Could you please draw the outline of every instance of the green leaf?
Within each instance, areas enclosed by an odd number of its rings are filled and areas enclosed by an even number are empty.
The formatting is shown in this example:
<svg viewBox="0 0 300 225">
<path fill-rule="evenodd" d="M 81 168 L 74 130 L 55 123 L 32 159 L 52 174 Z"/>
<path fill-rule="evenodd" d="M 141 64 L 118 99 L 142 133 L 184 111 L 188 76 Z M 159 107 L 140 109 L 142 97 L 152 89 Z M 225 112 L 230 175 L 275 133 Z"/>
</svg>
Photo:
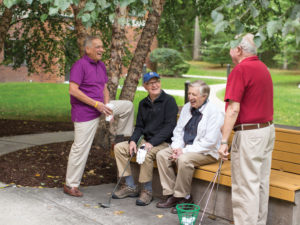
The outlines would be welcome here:
<svg viewBox="0 0 300 225">
<path fill-rule="evenodd" d="M 294 30 L 293 23 L 291 20 L 287 20 L 289 21 L 285 21 L 287 22 L 283 25 L 282 32 L 283 37 L 285 37 L 290 31 Z"/>
<path fill-rule="evenodd" d="M 71 2 L 71 0 L 55 0 L 54 3 L 55 7 L 56 6 L 63 11 L 64 11 L 70 6 Z"/>
<path fill-rule="evenodd" d="M 113 13 L 109 15 L 109 20 L 113 23 L 115 16 L 115 14 Z"/>
<path fill-rule="evenodd" d="M 98 5 L 103 9 L 109 8 L 108 7 L 112 4 L 109 3 L 105 0 L 97 0 Z"/>
<path fill-rule="evenodd" d="M 92 2 L 87 2 L 85 6 L 84 12 L 85 11 L 93 11 L 95 8 L 95 4 Z"/>
<path fill-rule="evenodd" d="M 26 0 L 26 1 L 28 4 L 32 4 L 32 1 L 34 0 Z"/>
<path fill-rule="evenodd" d="M 232 7 L 243 3 L 245 1 L 243 0 L 232 0 L 234 1 L 230 1 L 232 2 L 228 4 L 227 7 L 228 8 L 232 8 Z"/>
<path fill-rule="evenodd" d="M 271 20 L 273 21 L 269 21 L 267 24 L 267 32 L 269 37 L 272 37 L 275 33 L 276 32 L 282 28 L 282 24 L 281 20 Z"/>
<path fill-rule="evenodd" d="M 267 9 L 269 5 L 269 1 L 267 0 L 260 0 L 260 4 L 261 4 L 263 8 Z"/>
<path fill-rule="evenodd" d="M 262 42 L 262 40 L 260 36 L 255 36 L 254 38 L 254 42 L 257 48 L 259 48 L 261 46 Z"/>
<path fill-rule="evenodd" d="M 222 32 L 229 26 L 229 22 L 225 20 L 224 20 L 220 22 L 216 25 L 215 29 L 214 34 L 216 34 L 220 32 Z"/>
<path fill-rule="evenodd" d="M 87 23 L 90 19 L 91 17 L 89 13 L 86 13 L 82 15 L 81 19 L 83 23 Z"/>
<path fill-rule="evenodd" d="M 218 12 L 219 11 L 213 10 L 211 14 L 211 18 L 213 19 L 213 23 L 216 24 L 217 24 L 224 19 L 224 18 L 223 14 Z"/>
<path fill-rule="evenodd" d="M 255 18 L 259 15 L 259 11 L 257 10 L 253 4 L 250 5 L 250 10 L 253 18 Z"/>
<path fill-rule="evenodd" d="M 300 8 L 300 4 L 296 4 L 293 8 L 293 9 L 290 15 L 290 18 L 293 20 L 297 18 L 299 18 L 300 14 L 299 16 Z"/>
<path fill-rule="evenodd" d="M 241 20 L 236 19 L 235 22 L 235 26 L 236 34 L 241 34 L 242 33 L 244 29 L 244 25 L 239 21 Z"/>
<path fill-rule="evenodd" d="M 47 14 L 43 14 L 42 16 L 41 14 L 40 20 L 43 22 L 47 19 L 48 15 Z"/>
<path fill-rule="evenodd" d="M 122 7 L 126 7 L 132 3 L 136 1 L 134 0 L 120 0 L 120 6 Z"/>
<path fill-rule="evenodd" d="M 258 33 L 256 34 L 255 35 L 255 36 L 259 36 L 263 43 L 266 39 L 266 37 L 263 31 L 263 29 L 260 29 Z"/>
<path fill-rule="evenodd" d="M 231 49 L 234 49 L 235 48 L 240 44 L 242 37 L 239 38 L 235 40 L 230 41 L 230 45 Z"/>
<path fill-rule="evenodd" d="M 6 7 L 9 8 L 10 8 L 14 5 L 18 3 L 18 0 L 4 0 L 3 2 Z"/>
<path fill-rule="evenodd" d="M 49 11 L 49 15 L 53 15 L 58 13 L 58 7 L 50 7 Z"/>
</svg>

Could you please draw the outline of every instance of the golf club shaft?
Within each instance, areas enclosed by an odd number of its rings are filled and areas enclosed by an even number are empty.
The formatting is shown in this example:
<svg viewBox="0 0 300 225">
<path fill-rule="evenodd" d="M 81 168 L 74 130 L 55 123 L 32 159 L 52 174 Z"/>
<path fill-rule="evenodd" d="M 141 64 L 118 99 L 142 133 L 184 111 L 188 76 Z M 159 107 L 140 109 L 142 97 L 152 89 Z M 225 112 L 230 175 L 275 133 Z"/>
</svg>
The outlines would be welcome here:
<svg viewBox="0 0 300 225">
<path fill-rule="evenodd" d="M 218 170 L 218 175 L 217 179 L 218 179 L 217 181 L 216 194 L 214 205 L 213 211 L 213 215 L 215 215 L 216 202 L 217 200 L 219 186 L 221 173 L 222 163 L 223 165 L 223 160 L 221 159 Z"/>
</svg>

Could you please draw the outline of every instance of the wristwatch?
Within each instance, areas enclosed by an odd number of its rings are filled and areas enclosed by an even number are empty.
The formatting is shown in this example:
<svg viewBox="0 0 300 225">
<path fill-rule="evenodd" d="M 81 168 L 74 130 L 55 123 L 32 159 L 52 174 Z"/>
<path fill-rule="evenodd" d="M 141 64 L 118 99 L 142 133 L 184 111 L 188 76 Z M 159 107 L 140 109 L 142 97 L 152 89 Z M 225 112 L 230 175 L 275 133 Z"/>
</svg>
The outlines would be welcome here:
<svg viewBox="0 0 300 225">
<path fill-rule="evenodd" d="M 221 141 L 221 145 L 225 144 L 228 145 L 228 142 L 226 141 Z"/>
</svg>

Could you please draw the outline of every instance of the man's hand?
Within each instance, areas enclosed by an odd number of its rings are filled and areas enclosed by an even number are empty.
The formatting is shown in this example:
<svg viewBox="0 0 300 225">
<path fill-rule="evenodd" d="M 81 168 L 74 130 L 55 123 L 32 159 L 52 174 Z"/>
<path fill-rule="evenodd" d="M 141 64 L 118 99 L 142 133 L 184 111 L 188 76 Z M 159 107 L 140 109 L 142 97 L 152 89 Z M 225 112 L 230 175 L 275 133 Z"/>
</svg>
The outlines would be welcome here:
<svg viewBox="0 0 300 225">
<path fill-rule="evenodd" d="M 219 153 L 220 158 L 223 160 L 228 160 L 229 151 L 228 150 L 228 145 L 226 144 L 222 144 L 219 149 L 218 151 Z"/>
<path fill-rule="evenodd" d="M 173 149 L 173 153 L 169 159 L 173 161 L 174 161 L 179 158 L 179 156 L 183 154 L 183 150 L 180 148 L 176 148 L 178 149 Z"/>
<path fill-rule="evenodd" d="M 100 112 L 105 114 L 105 116 L 107 116 L 112 115 L 113 111 L 103 103 L 102 102 L 98 102 L 97 107 L 96 105 L 96 109 Z"/>
<path fill-rule="evenodd" d="M 151 143 L 147 142 L 145 144 L 145 149 L 146 149 L 148 153 L 149 150 L 150 152 L 153 147 L 153 145 Z"/>
<path fill-rule="evenodd" d="M 130 141 L 129 146 L 130 155 L 132 155 L 132 154 L 137 152 L 137 146 L 135 142 L 134 141 Z"/>
</svg>

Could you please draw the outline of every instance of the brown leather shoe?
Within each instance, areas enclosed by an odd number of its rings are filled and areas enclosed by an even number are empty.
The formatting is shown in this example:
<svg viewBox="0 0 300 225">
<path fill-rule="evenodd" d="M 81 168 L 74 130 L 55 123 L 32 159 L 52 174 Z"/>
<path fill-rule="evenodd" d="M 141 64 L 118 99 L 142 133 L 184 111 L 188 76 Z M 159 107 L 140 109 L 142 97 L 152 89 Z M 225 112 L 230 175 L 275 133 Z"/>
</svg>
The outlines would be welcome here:
<svg viewBox="0 0 300 225">
<path fill-rule="evenodd" d="M 173 207 L 184 198 L 177 198 L 173 196 L 172 196 L 163 201 L 157 203 L 156 206 L 158 208 L 169 208 Z"/>
<path fill-rule="evenodd" d="M 176 205 L 179 204 L 184 203 L 188 203 L 193 204 L 194 203 L 192 197 L 191 195 L 189 199 L 186 199 L 184 198 L 173 207 L 172 206 L 171 213 L 176 214 L 177 214 L 177 212 Z"/>
<path fill-rule="evenodd" d="M 72 187 L 74 188 L 69 187 L 66 185 L 64 185 L 64 193 L 65 193 L 72 196 L 77 197 L 82 197 L 83 195 L 83 193 L 79 191 L 80 190 L 76 187 Z"/>
</svg>

